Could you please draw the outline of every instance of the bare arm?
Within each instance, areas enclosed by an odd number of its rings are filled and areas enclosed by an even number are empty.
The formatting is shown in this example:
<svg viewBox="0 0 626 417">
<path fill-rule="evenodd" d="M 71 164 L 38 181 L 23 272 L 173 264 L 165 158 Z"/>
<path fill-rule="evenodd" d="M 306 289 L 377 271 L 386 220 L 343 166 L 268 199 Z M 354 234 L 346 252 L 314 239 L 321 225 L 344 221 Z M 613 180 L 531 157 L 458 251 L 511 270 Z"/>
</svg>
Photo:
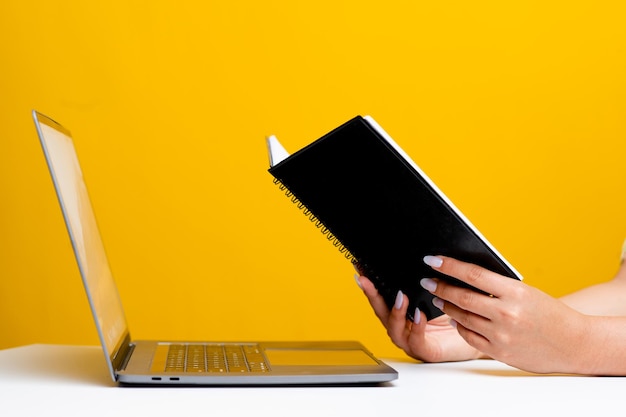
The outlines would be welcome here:
<svg viewBox="0 0 626 417">
<path fill-rule="evenodd" d="M 474 265 L 443 257 L 427 257 L 426 262 L 434 268 L 445 274 L 456 278 L 482 290 L 493 297 L 436 280 L 422 280 L 422 285 L 438 297 L 434 304 L 451 317 L 459 333 L 468 344 L 493 358 L 525 370 L 542 373 L 558 372 L 603 375 L 626 375 L 626 308 L 621 304 L 626 298 L 622 293 L 626 285 L 623 270 L 611 281 L 588 290 L 582 290 L 568 297 L 570 302 L 587 311 L 594 311 L 594 315 L 584 314 L 569 305 L 519 281 L 502 279 L 499 275 Z"/>
<path fill-rule="evenodd" d="M 622 261 L 621 267 L 615 277 L 610 281 L 585 288 L 560 298 L 567 305 L 584 314 L 599 316 L 626 316 L 626 262 Z"/>
</svg>

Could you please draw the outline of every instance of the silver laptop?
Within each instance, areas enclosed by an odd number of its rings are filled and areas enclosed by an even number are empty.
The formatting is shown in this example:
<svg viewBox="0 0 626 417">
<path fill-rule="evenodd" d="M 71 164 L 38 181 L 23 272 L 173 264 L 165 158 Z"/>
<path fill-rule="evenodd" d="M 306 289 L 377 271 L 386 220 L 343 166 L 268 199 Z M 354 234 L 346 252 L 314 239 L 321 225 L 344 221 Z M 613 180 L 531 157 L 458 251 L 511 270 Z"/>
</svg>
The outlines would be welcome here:
<svg viewBox="0 0 626 417">
<path fill-rule="evenodd" d="M 218 342 L 132 341 L 118 292 L 110 269 L 70 132 L 48 117 L 33 110 L 33 117 L 66 224 L 107 363 L 113 380 L 123 385 L 258 385 L 313 384 L 372 384 L 397 379 L 397 372 L 376 358 L 358 342 Z"/>
</svg>

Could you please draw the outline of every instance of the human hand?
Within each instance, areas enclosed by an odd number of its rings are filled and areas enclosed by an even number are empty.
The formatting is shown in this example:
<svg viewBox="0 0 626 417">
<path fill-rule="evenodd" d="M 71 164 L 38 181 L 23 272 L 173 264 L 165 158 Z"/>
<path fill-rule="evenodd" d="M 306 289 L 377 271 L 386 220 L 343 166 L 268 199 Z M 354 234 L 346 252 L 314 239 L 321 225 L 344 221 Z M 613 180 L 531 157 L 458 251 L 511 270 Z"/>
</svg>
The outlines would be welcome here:
<svg viewBox="0 0 626 417">
<path fill-rule="evenodd" d="M 443 274 L 456 278 L 492 296 L 434 279 L 423 279 L 421 283 L 423 287 L 436 296 L 433 303 L 452 319 L 450 324 L 457 328 L 459 334 L 469 345 L 493 358 L 518 368 L 538 373 L 561 372 L 585 373 L 577 369 L 579 349 L 588 329 L 588 318 L 560 301 L 520 281 L 509 279 L 480 267 L 450 258 L 426 256 L 424 262 Z"/>
<path fill-rule="evenodd" d="M 406 319 L 406 314 L 409 302 L 407 296 L 399 292 L 394 307 L 390 310 L 372 282 L 364 276 L 357 276 L 357 282 L 364 292 L 376 314 L 385 328 L 393 343 L 400 348 L 408 355 L 416 359 L 428 362 L 458 361 L 478 358 L 482 356 L 480 352 L 466 343 L 450 323 L 449 318 L 443 315 L 427 322 L 425 314 L 416 309 L 414 322 Z"/>
</svg>

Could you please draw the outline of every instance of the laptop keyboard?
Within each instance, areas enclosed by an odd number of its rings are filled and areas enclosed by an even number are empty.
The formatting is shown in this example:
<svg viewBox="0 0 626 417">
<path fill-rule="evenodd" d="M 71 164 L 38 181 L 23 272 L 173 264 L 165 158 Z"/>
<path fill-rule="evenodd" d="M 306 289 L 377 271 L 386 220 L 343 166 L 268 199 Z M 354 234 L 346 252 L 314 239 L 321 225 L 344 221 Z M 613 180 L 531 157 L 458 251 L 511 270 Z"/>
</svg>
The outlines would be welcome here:
<svg viewBox="0 0 626 417">
<path fill-rule="evenodd" d="M 262 352 L 257 344 L 197 344 L 169 344 L 164 368 L 166 372 L 209 373 L 219 373 L 234 372 L 238 373 L 255 372 L 267 372 L 269 368 Z"/>
</svg>

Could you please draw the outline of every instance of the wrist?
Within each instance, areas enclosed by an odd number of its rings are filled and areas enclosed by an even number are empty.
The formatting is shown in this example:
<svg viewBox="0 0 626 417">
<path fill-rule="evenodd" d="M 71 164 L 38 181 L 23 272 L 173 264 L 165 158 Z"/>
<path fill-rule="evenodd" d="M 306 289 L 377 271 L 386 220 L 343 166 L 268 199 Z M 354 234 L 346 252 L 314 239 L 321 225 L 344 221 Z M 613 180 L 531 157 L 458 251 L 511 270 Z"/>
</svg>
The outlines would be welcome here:
<svg viewBox="0 0 626 417">
<path fill-rule="evenodd" d="M 597 335 L 594 335 L 594 322 L 596 317 L 582 313 L 578 313 L 572 322 L 573 324 L 570 329 L 570 337 L 563 339 L 568 341 L 567 352 L 564 356 L 564 360 L 562 372 L 586 375 L 592 375 L 597 365 L 598 352 L 595 345 L 597 341 Z"/>
</svg>

